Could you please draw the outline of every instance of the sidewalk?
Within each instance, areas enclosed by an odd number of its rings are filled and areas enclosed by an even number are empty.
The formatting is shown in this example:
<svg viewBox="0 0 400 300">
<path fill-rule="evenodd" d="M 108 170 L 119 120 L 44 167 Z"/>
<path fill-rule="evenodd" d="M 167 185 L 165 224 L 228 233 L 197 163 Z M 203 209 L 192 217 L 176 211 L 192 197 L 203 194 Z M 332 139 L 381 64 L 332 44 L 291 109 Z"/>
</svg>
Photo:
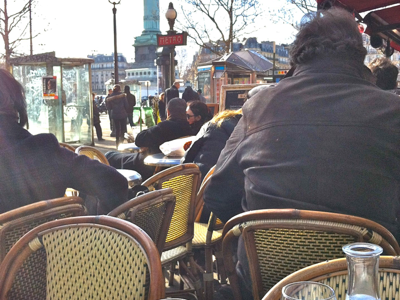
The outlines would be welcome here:
<svg viewBox="0 0 400 300">
<path fill-rule="evenodd" d="M 95 129 L 93 127 L 94 135 L 93 133 L 94 141 L 94 147 L 101 151 L 103 154 L 109 151 L 116 151 L 116 138 L 114 137 L 110 137 L 111 132 L 110 129 L 110 123 L 108 114 L 106 114 L 102 113 L 101 115 L 100 113 L 100 119 L 101 123 L 100 124 L 102 128 L 102 132 L 104 141 L 98 141 Z"/>
</svg>

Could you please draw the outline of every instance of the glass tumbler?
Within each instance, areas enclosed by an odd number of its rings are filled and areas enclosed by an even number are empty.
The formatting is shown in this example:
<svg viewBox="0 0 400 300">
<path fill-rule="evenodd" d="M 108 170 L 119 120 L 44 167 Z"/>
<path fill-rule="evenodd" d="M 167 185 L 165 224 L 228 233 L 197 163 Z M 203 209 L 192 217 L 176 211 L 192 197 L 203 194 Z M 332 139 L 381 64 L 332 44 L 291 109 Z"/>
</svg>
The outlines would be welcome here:
<svg viewBox="0 0 400 300">
<path fill-rule="evenodd" d="M 316 282 L 306 281 L 296 282 L 289 284 L 282 288 L 282 295 L 281 300 L 336 300 L 335 292 L 332 288 L 324 284 Z"/>
</svg>

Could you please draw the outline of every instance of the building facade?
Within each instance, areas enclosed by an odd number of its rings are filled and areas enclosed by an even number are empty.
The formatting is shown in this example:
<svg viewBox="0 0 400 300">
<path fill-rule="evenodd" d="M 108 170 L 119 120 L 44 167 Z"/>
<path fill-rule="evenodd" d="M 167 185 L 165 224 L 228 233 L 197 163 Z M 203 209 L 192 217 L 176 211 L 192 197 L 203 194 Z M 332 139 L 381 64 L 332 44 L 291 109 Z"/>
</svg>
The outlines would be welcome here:
<svg viewBox="0 0 400 300">
<path fill-rule="evenodd" d="M 107 94 L 105 82 L 113 78 L 114 68 L 114 52 L 110 55 L 99 54 L 95 55 L 88 55 L 88 58 L 92 58 L 95 62 L 91 65 L 92 77 L 92 91 L 97 94 Z M 129 66 L 125 57 L 120 53 L 118 53 L 118 70 L 119 80 L 125 79 L 125 71 Z"/>
</svg>

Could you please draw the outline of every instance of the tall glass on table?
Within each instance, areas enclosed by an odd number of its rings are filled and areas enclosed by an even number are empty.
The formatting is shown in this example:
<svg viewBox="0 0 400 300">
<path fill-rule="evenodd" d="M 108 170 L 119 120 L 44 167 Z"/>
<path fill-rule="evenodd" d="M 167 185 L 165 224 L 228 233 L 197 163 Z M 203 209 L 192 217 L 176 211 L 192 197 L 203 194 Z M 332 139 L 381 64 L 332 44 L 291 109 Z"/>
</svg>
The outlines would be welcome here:
<svg viewBox="0 0 400 300">
<path fill-rule="evenodd" d="M 379 257 L 383 250 L 381 247 L 373 244 L 365 243 L 353 243 L 343 247 L 343 251 L 345 252 L 347 261 L 349 274 L 348 289 L 346 295 L 346 300 L 380 300 L 378 285 L 378 279 Z"/>
</svg>

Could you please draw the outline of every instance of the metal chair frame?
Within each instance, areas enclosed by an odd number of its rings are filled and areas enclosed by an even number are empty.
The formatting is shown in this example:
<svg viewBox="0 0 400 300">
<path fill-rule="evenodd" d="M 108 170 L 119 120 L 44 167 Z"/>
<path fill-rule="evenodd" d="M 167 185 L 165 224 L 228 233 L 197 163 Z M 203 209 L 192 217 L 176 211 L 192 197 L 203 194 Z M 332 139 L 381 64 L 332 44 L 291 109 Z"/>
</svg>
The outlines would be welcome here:
<svg viewBox="0 0 400 300">
<path fill-rule="evenodd" d="M 223 234 L 223 256 L 225 266 L 236 300 L 241 299 L 238 277 L 235 269 L 235 265 L 232 259 L 235 254 L 232 246 L 241 235 L 243 239 L 248 260 L 254 299 L 259 300 L 275 284 L 280 280 L 293 272 L 306 266 L 326 260 L 343 257 L 342 246 L 354 242 L 368 242 L 380 245 L 384 249 L 384 254 L 395 255 L 400 254 L 400 248 L 396 240 L 388 230 L 379 224 L 367 219 L 349 215 L 324 212 L 292 209 L 271 209 L 245 212 L 229 220 L 224 227 Z"/>
</svg>

